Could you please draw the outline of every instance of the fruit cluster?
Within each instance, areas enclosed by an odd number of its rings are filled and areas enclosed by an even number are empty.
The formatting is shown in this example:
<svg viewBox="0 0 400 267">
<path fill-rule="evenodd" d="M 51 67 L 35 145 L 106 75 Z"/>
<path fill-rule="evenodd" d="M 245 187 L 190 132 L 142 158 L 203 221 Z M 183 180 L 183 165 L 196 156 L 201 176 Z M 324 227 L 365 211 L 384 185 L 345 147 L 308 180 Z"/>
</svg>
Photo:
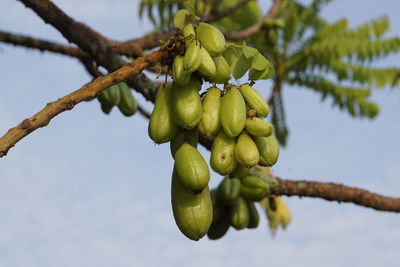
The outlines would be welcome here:
<svg viewBox="0 0 400 267">
<path fill-rule="evenodd" d="M 135 98 L 131 92 L 129 88 L 125 82 L 121 82 L 110 87 L 100 92 L 97 97 L 101 105 L 101 109 L 105 114 L 109 114 L 114 106 L 117 106 L 123 115 L 127 116 L 131 116 L 135 114 L 137 110 L 137 103 Z"/>
<path fill-rule="evenodd" d="M 200 23 L 196 26 L 187 21 L 179 23 L 180 33 L 185 48 L 183 52 L 175 54 L 172 63 L 172 84 L 167 83 L 159 88 L 156 96 L 154 108 L 149 121 L 148 134 L 156 144 L 170 142 L 171 153 L 175 161 L 172 179 L 171 200 L 175 221 L 182 233 L 192 240 L 198 240 L 208 233 L 209 237 L 213 239 L 220 237 L 227 231 L 230 225 L 237 229 L 257 227 L 259 217 L 253 201 L 260 201 L 269 196 L 269 184 L 250 170 L 257 165 L 270 166 L 276 163 L 279 153 L 278 144 L 273 134 L 273 126 L 261 119 L 269 114 L 269 106 L 256 90 L 251 87 L 252 83 L 236 86 L 228 83 L 231 77 L 231 67 L 223 55 L 226 47 L 224 36 L 218 29 L 208 23 Z M 198 133 L 215 138 L 211 151 L 210 165 L 213 170 L 225 177 L 218 189 L 210 191 L 208 185 L 210 178 L 210 172 L 206 161 L 197 149 Z M 213 85 L 200 95 L 203 80 Z M 224 84 L 223 91 L 216 84 Z M 227 209 L 229 216 L 222 216 Z"/>
</svg>

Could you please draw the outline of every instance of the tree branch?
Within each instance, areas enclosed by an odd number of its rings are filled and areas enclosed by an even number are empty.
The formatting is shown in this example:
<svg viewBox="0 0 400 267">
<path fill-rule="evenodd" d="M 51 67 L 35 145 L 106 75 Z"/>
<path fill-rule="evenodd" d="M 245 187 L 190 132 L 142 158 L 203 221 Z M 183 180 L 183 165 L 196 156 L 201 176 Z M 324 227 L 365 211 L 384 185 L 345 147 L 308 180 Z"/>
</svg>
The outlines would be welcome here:
<svg viewBox="0 0 400 267">
<path fill-rule="evenodd" d="M 260 21 L 245 29 L 239 31 L 231 32 L 225 32 L 224 34 L 226 39 L 234 41 L 242 40 L 247 38 L 253 35 L 259 33 L 262 28 L 263 24 L 263 20 L 267 18 L 272 18 L 276 17 L 278 13 L 283 0 L 274 0 L 274 2 L 268 12 L 261 21 Z"/>
<path fill-rule="evenodd" d="M 71 109 L 80 102 L 92 99 L 98 93 L 104 89 L 109 87 L 114 84 L 121 82 L 127 79 L 131 76 L 140 73 L 145 68 L 155 64 L 164 59 L 166 52 L 158 50 L 144 57 L 138 58 L 135 62 L 129 63 L 116 71 L 96 79 L 91 83 L 55 101 L 49 103 L 40 111 L 31 117 L 22 121 L 20 124 L 15 127 L 10 129 L 5 135 L 0 138 L 0 157 L 5 156 L 10 148 L 14 146 L 19 141 L 35 130 L 41 127 L 47 126 L 52 118 L 63 112 Z"/>
<path fill-rule="evenodd" d="M 114 52 L 112 47 L 116 43 L 108 39 L 84 24 L 76 21 L 67 15 L 52 2 L 48 0 L 19 0 L 32 10 L 47 23 L 51 25 L 56 29 L 69 41 L 74 43 L 85 52 L 100 65 L 104 67 L 110 72 L 115 71 L 127 62 Z M 143 74 L 130 77 L 127 81 L 128 85 L 140 93 L 148 100 L 154 100 L 157 85 L 153 83 Z"/>
<path fill-rule="evenodd" d="M 297 196 L 302 197 L 321 198 L 329 201 L 346 202 L 351 203 L 381 211 L 387 211 L 399 213 L 400 211 L 400 198 L 395 198 L 387 197 L 361 189 L 340 184 L 309 181 L 302 181 L 284 180 L 277 177 L 279 185 L 277 187 L 271 188 L 271 193 L 276 195 Z"/>
</svg>

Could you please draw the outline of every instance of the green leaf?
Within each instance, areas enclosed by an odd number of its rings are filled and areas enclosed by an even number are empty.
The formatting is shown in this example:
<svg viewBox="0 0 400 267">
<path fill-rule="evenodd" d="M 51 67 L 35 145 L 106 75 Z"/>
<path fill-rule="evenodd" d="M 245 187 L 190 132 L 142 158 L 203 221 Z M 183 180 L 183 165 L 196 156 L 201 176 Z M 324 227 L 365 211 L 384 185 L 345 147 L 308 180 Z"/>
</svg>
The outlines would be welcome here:
<svg viewBox="0 0 400 267">
<path fill-rule="evenodd" d="M 223 56 L 227 61 L 230 66 L 232 66 L 235 60 L 239 57 L 242 52 L 241 48 L 234 46 L 231 45 L 227 46 L 223 54 Z"/>
<path fill-rule="evenodd" d="M 235 79 L 238 79 L 242 77 L 248 70 L 251 66 L 251 60 L 247 59 L 242 53 L 233 63 L 231 66 L 232 74 Z"/>
<path fill-rule="evenodd" d="M 261 71 L 273 65 L 260 53 L 258 53 L 254 58 L 252 64 L 252 68 L 258 71 Z"/>
<path fill-rule="evenodd" d="M 183 29 L 184 27 L 188 22 L 190 14 L 188 10 L 184 9 L 179 9 L 181 10 L 178 10 L 174 18 L 174 23 L 175 27 L 180 28 L 178 29 Z"/>
<path fill-rule="evenodd" d="M 255 48 L 247 46 L 244 42 L 242 49 L 243 53 L 246 58 L 247 59 L 248 59 L 255 56 L 255 55 L 260 52 Z"/>
</svg>

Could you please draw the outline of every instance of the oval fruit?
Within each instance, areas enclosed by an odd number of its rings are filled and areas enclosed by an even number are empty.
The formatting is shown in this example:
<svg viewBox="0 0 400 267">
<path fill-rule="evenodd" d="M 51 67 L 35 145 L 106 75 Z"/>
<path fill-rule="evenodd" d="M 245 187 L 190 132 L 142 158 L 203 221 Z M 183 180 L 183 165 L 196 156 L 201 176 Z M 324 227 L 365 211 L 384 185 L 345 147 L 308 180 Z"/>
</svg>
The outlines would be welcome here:
<svg viewBox="0 0 400 267">
<path fill-rule="evenodd" d="M 226 175 L 232 172 L 237 166 L 237 162 L 234 155 L 235 147 L 235 139 L 226 135 L 222 130 L 215 139 L 212 145 L 210 163 L 211 168 L 216 172 L 222 175 Z"/>
<path fill-rule="evenodd" d="M 247 228 L 252 229 L 257 228 L 259 224 L 259 220 L 260 220 L 259 214 L 255 205 L 254 202 L 248 201 L 247 204 L 248 204 L 249 212 L 249 222 L 247 226 Z"/>
<path fill-rule="evenodd" d="M 230 223 L 234 228 L 238 230 L 246 228 L 248 225 L 250 217 L 249 210 L 247 203 L 247 202 L 244 198 L 240 197 L 239 197 L 235 203 L 230 207 Z"/>
<path fill-rule="evenodd" d="M 192 80 L 190 83 L 185 86 L 178 86 L 173 84 L 171 89 L 170 100 L 172 118 L 175 124 L 181 127 L 188 129 L 192 129 L 200 122 L 202 114 L 202 105 L 200 96 L 198 90 L 198 86 L 197 81 Z"/>
<path fill-rule="evenodd" d="M 228 216 L 224 216 L 219 220 L 212 223 L 207 233 L 208 238 L 212 240 L 215 240 L 221 238 L 226 234 L 229 229 L 230 225 L 230 221 Z"/>
<path fill-rule="evenodd" d="M 215 27 L 207 23 L 199 23 L 196 30 L 196 35 L 200 40 L 202 44 L 208 52 L 209 52 L 211 56 L 217 56 L 222 54 L 225 48 L 225 38 L 221 31 Z"/>
<path fill-rule="evenodd" d="M 175 137 L 171 140 L 170 145 L 170 149 L 172 157 L 175 158 L 175 154 L 178 149 L 185 143 L 192 145 L 193 147 L 197 147 L 198 141 L 198 133 L 197 128 L 190 129 L 186 129 L 178 127 L 177 126 L 177 131 Z"/>
<path fill-rule="evenodd" d="M 222 100 L 221 95 L 222 91 L 215 87 L 213 87 L 208 89 L 203 99 L 202 104 L 202 108 L 203 112 L 201 120 L 199 124 L 199 129 L 204 135 L 209 136 L 216 136 L 221 128 L 220 113 L 220 109 Z"/>
<path fill-rule="evenodd" d="M 217 188 L 213 188 L 215 189 L 210 190 L 211 200 L 212 198 L 213 214 L 213 218 L 212 222 L 215 222 L 219 220 L 223 217 L 226 217 L 226 208 L 217 195 L 218 195 L 217 190 Z"/>
<path fill-rule="evenodd" d="M 258 149 L 260 157 L 259 165 L 265 166 L 269 167 L 274 165 L 276 163 L 279 156 L 279 145 L 274 135 L 272 135 L 268 137 L 260 137 L 254 136 L 254 141 Z"/>
<path fill-rule="evenodd" d="M 247 167 L 251 167 L 256 165 L 259 161 L 259 153 L 258 149 L 256 145 L 252 139 L 246 132 L 242 132 L 239 136 L 235 147 L 235 157 L 238 162 L 239 163 Z"/>
<path fill-rule="evenodd" d="M 214 57 L 213 59 L 217 68 L 216 67 L 216 72 L 214 77 L 209 82 L 221 84 L 227 83 L 230 79 L 231 71 L 231 69 L 228 63 L 222 55 L 220 56 Z"/>
<path fill-rule="evenodd" d="M 258 116 L 265 117 L 268 115 L 269 111 L 269 106 L 268 104 L 256 90 L 247 84 L 244 84 L 239 87 L 239 89 L 245 100 L 248 106 L 252 109 L 256 110 Z"/>
<path fill-rule="evenodd" d="M 126 116 L 131 116 L 135 114 L 137 110 L 137 103 L 135 98 L 131 92 L 129 88 L 125 82 L 122 82 L 118 84 L 120 91 L 120 103 L 119 101 L 118 107 L 122 114 Z"/>
<path fill-rule="evenodd" d="M 273 125 L 257 117 L 252 117 L 254 118 L 248 118 L 246 119 L 245 128 L 248 133 L 254 136 L 260 136 L 267 137 L 273 134 Z"/>
<path fill-rule="evenodd" d="M 241 196 L 245 198 L 246 200 L 255 201 L 259 201 L 269 195 L 269 187 L 267 183 L 265 181 L 258 177 L 254 176 L 246 176 L 241 178 L 241 185 L 240 192 Z"/>
<path fill-rule="evenodd" d="M 191 73 L 184 70 L 184 57 L 182 56 L 176 56 L 174 59 L 172 68 L 173 76 L 174 83 L 178 85 L 179 86 L 186 86 L 190 81 Z"/>
<path fill-rule="evenodd" d="M 165 85 L 167 86 L 162 86 L 158 89 L 156 97 L 153 111 L 151 115 L 148 127 L 148 133 L 150 137 L 154 142 L 159 144 L 167 142 L 171 140 L 176 134 L 177 128 L 172 121 L 169 98 L 170 93 L 171 89 L 171 85 Z"/>
<path fill-rule="evenodd" d="M 175 168 L 181 185 L 187 190 L 191 192 L 198 193 L 202 191 L 208 184 L 210 177 L 210 175 L 207 163 L 197 149 L 191 145 L 184 143 L 178 150 L 175 154 Z"/>
<path fill-rule="evenodd" d="M 246 119 L 246 106 L 245 102 L 243 98 L 237 87 L 233 86 L 225 94 L 222 99 L 220 115 L 221 117 L 221 122 L 222 128 L 227 135 L 231 137 L 235 137 L 240 134 L 243 129 L 245 125 Z"/>
<path fill-rule="evenodd" d="M 212 209 L 212 204 L 209 190 L 207 186 L 200 194 L 194 194 L 185 190 L 180 184 L 175 169 L 172 176 L 171 197 L 172 208 L 176 224 L 182 233 L 189 238 L 196 241 L 203 237 L 207 232 L 211 224 L 213 212 Z"/>
<path fill-rule="evenodd" d="M 214 77 L 216 73 L 216 66 L 213 59 L 204 47 L 202 47 L 200 48 L 201 58 L 201 62 L 198 68 L 198 71 L 204 78 L 209 79 L 210 79 Z"/>
<path fill-rule="evenodd" d="M 225 177 L 219 185 L 217 189 L 217 195 L 218 197 L 222 202 L 223 203 L 228 206 L 232 205 L 238 198 L 240 194 L 240 190 L 241 184 L 239 178 L 233 178 Z"/>
<path fill-rule="evenodd" d="M 186 46 L 186 51 L 184 57 L 184 70 L 189 73 L 196 71 L 199 67 L 201 63 L 201 61 L 200 42 L 196 40 L 188 40 Z"/>
</svg>

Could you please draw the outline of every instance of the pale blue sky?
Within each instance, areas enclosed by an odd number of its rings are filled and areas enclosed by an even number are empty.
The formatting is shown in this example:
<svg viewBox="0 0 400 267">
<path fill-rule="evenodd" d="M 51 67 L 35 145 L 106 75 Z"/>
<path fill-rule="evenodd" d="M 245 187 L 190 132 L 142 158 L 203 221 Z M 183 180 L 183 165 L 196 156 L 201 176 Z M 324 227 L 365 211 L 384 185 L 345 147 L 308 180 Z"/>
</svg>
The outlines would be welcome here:
<svg viewBox="0 0 400 267">
<path fill-rule="evenodd" d="M 285 198 L 293 214 L 293 222 L 286 231 L 279 231 L 275 239 L 270 236 L 264 217 L 257 230 L 231 231 L 220 241 L 210 241 L 205 238 L 198 242 L 190 241 L 180 233 L 174 222 L 170 205 L 170 178 L 173 164 L 168 145 L 155 146 L 147 135 L 147 121 L 138 115 L 128 119 L 115 110 L 108 117 L 102 114 L 97 101 L 81 104 L 55 118 L 49 126 L 36 131 L 17 144 L 0 162 L 0 267 L 29 266 L 183 266 L 277 266 L 398 266 L 400 246 L 400 217 L 396 214 L 379 212 L 349 204 L 340 204 L 313 199 Z M 282 150 L 281 157 L 273 170 L 276 175 L 290 179 L 302 179 L 337 182 L 360 187 L 390 196 L 400 196 L 400 125 L 399 121 L 400 91 L 387 89 L 374 92 L 373 97 L 381 107 L 381 114 L 374 120 L 356 120 L 332 107 L 329 102 L 321 103 L 318 95 L 300 88 L 287 88 L 284 93 L 288 120 L 291 131 L 288 148 Z M 46 104 L 80 87 L 90 79 L 76 59 L 0 44 L 0 134 L 36 112 Z M 138 21 L 137 10 L 138 1 L 76 0 L 54 1 L 67 13 L 112 38 L 121 40 L 140 36 L 151 28 L 146 20 Z M 355 25 L 387 13 L 393 25 L 389 36 L 400 36 L 400 2 L 396 0 L 377 1 L 373 0 L 337 0 L 322 12 L 331 21 L 346 16 Z M 0 29 L 13 31 L 65 42 L 63 37 L 17 1 L 3 0 L 0 4 Z M 396 55 L 379 64 L 398 66 L 400 57 Z M 271 86 L 266 81 L 255 86 L 267 96 Z M 221 178 L 213 173 L 211 184 L 215 185 Z M 202 149 L 207 159 L 209 154 Z"/>
</svg>

